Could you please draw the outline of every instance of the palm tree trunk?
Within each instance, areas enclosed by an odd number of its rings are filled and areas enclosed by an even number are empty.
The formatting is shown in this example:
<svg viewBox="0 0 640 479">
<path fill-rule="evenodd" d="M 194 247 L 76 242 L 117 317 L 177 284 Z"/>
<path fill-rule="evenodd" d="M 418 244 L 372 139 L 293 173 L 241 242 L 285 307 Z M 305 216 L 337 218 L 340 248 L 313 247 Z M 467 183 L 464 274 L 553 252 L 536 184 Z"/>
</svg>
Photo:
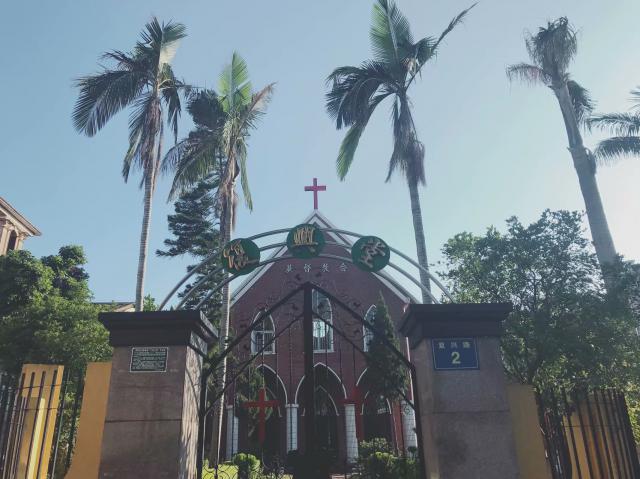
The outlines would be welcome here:
<svg viewBox="0 0 640 479">
<path fill-rule="evenodd" d="M 590 154 L 584 146 L 566 82 L 553 90 L 557 98 L 562 112 L 569 141 L 569 149 L 578 178 L 585 205 L 588 220 L 597 257 L 604 274 L 605 281 L 607 281 L 606 266 L 611 265 L 615 262 L 617 255 L 604 210 L 595 175 L 596 167 Z"/>
<path fill-rule="evenodd" d="M 222 430 L 225 405 L 225 395 L 222 394 L 214 422 L 213 436 L 210 453 L 210 458 L 215 460 L 216 465 L 220 463 L 220 453 L 222 437 Z M 220 330 L 219 329 L 220 339 L 219 352 L 222 353 L 226 346 L 229 333 L 230 319 L 230 297 L 229 284 L 227 283 L 222 289 L 221 319 Z M 232 207 L 234 186 L 231 186 L 230 192 L 227 196 L 223 210 L 223 217 L 220 223 L 220 229 L 221 249 L 231 240 L 232 218 Z M 224 357 L 221 366 L 217 381 L 221 388 L 226 384 L 227 369 L 227 357 Z M 229 273 L 225 273 L 223 279 L 227 279 Z"/>
<path fill-rule="evenodd" d="M 155 178 L 155 173 L 152 161 L 151 164 L 147 169 L 150 171 L 145 172 L 145 179 L 144 208 L 139 248 L 139 257 L 137 275 L 136 288 L 135 311 L 143 311 L 144 291 L 144 282 L 146 271 L 146 264 L 148 249 L 148 241 L 150 230 L 150 220 L 152 208 L 152 201 Z"/>
<path fill-rule="evenodd" d="M 414 230 L 418 262 L 425 270 L 428 270 L 428 263 L 424 230 L 422 219 L 420 200 L 417 180 L 412 179 L 408 179 L 408 183 L 409 189 Z M 420 274 L 421 283 L 431 292 L 430 281 L 428 275 L 421 269 Z M 427 293 L 422 290 L 422 298 L 424 303 L 431 303 L 431 299 Z"/>
</svg>

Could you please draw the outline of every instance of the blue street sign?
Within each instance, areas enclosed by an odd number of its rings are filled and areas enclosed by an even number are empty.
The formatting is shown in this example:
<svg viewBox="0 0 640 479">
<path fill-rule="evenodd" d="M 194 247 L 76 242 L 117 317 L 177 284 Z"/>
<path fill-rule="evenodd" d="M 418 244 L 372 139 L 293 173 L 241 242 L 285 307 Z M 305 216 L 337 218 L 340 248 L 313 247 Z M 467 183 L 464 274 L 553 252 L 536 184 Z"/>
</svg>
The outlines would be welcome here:
<svg viewBox="0 0 640 479">
<path fill-rule="evenodd" d="M 432 347 L 435 370 L 479 369 L 477 347 L 475 338 L 444 338 L 442 339 L 432 339 Z"/>
</svg>

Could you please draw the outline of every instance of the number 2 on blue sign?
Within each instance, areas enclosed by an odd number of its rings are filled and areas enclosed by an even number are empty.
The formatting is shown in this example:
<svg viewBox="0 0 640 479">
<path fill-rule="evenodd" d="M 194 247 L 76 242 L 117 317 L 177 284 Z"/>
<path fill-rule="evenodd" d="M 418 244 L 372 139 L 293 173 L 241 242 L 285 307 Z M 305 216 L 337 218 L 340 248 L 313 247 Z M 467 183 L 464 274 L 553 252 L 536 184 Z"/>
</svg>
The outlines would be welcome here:
<svg viewBox="0 0 640 479">
<path fill-rule="evenodd" d="M 451 361 L 453 365 L 459 365 L 461 364 L 460 357 L 460 353 L 456 351 L 452 351 L 454 352 L 451 352 Z"/>
</svg>

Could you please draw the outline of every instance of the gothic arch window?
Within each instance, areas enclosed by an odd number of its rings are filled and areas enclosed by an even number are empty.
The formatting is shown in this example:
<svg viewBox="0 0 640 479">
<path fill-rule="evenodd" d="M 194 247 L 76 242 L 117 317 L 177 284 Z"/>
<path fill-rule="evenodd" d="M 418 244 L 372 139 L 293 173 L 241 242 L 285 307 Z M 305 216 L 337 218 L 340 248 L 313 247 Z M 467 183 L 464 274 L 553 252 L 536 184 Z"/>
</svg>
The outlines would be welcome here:
<svg viewBox="0 0 640 479">
<path fill-rule="evenodd" d="M 275 341 L 273 341 L 275 334 L 275 328 L 273 319 L 271 315 L 267 315 L 262 321 L 252 332 L 251 337 L 251 350 L 253 354 L 260 353 L 265 344 L 264 354 L 274 354 L 276 350 L 275 345 Z M 261 313 L 258 313 L 254 321 L 259 317 Z"/>
<path fill-rule="evenodd" d="M 371 340 L 372 340 L 374 336 L 372 331 L 363 325 L 363 342 L 364 340 L 363 348 L 366 353 L 369 349 L 369 344 Z M 373 326 L 374 324 L 377 309 L 376 305 L 371 305 L 365 314 L 364 319 L 369 325 Z"/>
<path fill-rule="evenodd" d="M 327 323 L 332 324 L 332 307 L 328 298 L 317 290 L 313 290 L 312 295 L 312 307 L 314 312 L 323 319 L 314 318 L 313 325 L 313 344 L 314 352 L 333 352 L 333 330 Z"/>
</svg>

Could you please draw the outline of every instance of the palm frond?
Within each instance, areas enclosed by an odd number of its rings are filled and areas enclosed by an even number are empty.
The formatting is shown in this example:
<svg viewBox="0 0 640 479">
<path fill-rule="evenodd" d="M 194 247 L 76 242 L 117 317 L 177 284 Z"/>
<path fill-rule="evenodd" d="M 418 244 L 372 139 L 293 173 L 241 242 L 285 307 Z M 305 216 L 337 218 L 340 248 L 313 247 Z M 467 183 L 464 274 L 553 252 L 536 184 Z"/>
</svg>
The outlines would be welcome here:
<svg viewBox="0 0 640 479">
<path fill-rule="evenodd" d="M 577 36 L 575 31 L 566 17 L 561 17 L 553 21 L 548 23 L 546 27 L 540 27 L 537 33 L 534 35 L 529 34 L 526 40 L 526 44 L 529 55 L 535 64 L 541 68 L 551 76 L 556 81 L 565 79 L 568 68 L 577 51 Z"/>
<path fill-rule="evenodd" d="M 207 89 L 204 90 L 194 91 L 189 94 L 187 98 L 187 110 L 195 124 L 205 127 L 213 131 L 221 128 L 226 118 L 221 102 L 215 91 Z"/>
<path fill-rule="evenodd" d="M 167 169 L 170 168 L 175 172 L 169 195 L 169 200 L 173 200 L 183 194 L 200 181 L 211 176 L 217 169 L 215 158 L 217 151 L 216 145 L 212 142 L 200 139 L 194 139 L 190 134 L 190 137 L 180 142 L 168 151 L 163 161 L 163 168 Z M 175 165 L 171 167 L 168 165 Z"/>
<path fill-rule="evenodd" d="M 359 121 L 352 124 L 348 130 L 340 146 L 336 163 L 336 170 L 340 180 L 344 180 L 353 162 L 360 139 L 367 125 L 367 121 Z"/>
<path fill-rule="evenodd" d="M 594 127 L 607 131 L 616 136 L 636 136 L 640 134 L 640 113 L 612 113 L 608 114 L 594 115 L 586 120 L 588 127 Z"/>
<path fill-rule="evenodd" d="M 517 79 L 529 84 L 536 84 L 540 83 L 548 86 L 551 80 L 550 76 L 539 67 L 534 65 L 523 63 L 518 63 L 507 67 L 506 72 L 507 76 L 510 81 Z"/>
<path fill-rule="evenodd" d="M 399 9 L 393 0 L 377 0 L 373 7 L 372 18 L 372 23 L 370 31 L 370 40 L 375 60 L 392 65 L 401 65 L 404 59 L 408 56 L 409 50 L 413 43 L 413 39 L 408 20 L 405 16 Z"/>
<path fill-rule="evenodd" d="M 477 2 L 461 12 L 455 17 L 451 21 L 445 30 L 441 33 L 434 46 L 434 51 L 446 36 L 457 26 L 464 21 L 465 18 L 468 14 L 477 4 Z"/>
<path fill-rule="evenodd" d="M 223 70 L 220 76 L 219 83 L 219 92 L 223 106 L 226 112 L 234 110 L 237 106 L 247 104 L 251 98 L 251 84 L 249 80 L 249 76 L 247 64 L 244 60 L 238 53 L 234 52 L 232 56 L 232 60 Z"/>
<path fill-rule="evenodd" d="M 604 140 L 600 142 L 594 151 L 594 155 L 599 163 L 606 164 L 614 163 L 619 159 L 623 157 L 636 157 L 640 156 L 640 137 L 636 136 L 616 136 Z"/>
<path fill-rule="evenodd" d="M 589 91 L 573 80 L 569 80 L 567 83 L 569 93 L 577 120 L 579 124 L 584 124 L 587 118 L 594 110 L 594 103 L 590 95 Z"/>
<path fill-rule="evenodd" d="M 178 122 L 181 112 L 181 104 L 179 90 L 182 86 L 181 82 L 176 79 L 170 64 L 164 64 L 161 69 L 160 82 L 160 92 L 167 109 L 167 123 L 170 127 L 174 138 L 174 142 L 177 142 L 178 126 Z"/>
<path fill-rule="evenodd" d="M 377 93 L 382 92 L 387 96 L 393 92 L 400 92 L 401 86 L 396 81 L 387 65 L 381 62 L 364 62 L 360 67 L 345 67 L 337 68 L 326 80 L 331 83 L 331 89 L 326 95 L 326 110 L 335 121 L 338 129 L 350 126 L 361 120 L 363 116 L 370 115 L 370 108 L 372 100 Z"/>
<path fill-rule="evenodd" d="M 394 147 L 390 161 L 386 181 L 390 181 L 391 178 L 396 169 L 400 169 L 409 181 L 415 181 L 422 185 L 426 182 L 424 166 L 424 161 L 425 149 L 423 144 L 418 140 L 408 101 L 397 98 L 393 105 L 392 112 L 392 118 L 394 137 Z"/>
<path fill-rule="evenodd" d="M 76 82 L 76 86 L 80 88 L 79 98 L 76 102 L 72 116 L 75 128 L 88 136 L 93 136 L 117 113 L 132 103 L 141 93 L 145 86 L 145 77 L 138 72 L 126 70 L 104 70 L 101 74 L 79 78 Z"/>
<path fill-rule="evenodd" d="M 245 203 L 250 212 L 253 210 L 252 196 L 250 191 L 247 168 L 247 151 L 245 140 L 239 142 L 236 149 L 237 155 L 236 157 L 238 162 L 240 181 Z"/>
</svg>

